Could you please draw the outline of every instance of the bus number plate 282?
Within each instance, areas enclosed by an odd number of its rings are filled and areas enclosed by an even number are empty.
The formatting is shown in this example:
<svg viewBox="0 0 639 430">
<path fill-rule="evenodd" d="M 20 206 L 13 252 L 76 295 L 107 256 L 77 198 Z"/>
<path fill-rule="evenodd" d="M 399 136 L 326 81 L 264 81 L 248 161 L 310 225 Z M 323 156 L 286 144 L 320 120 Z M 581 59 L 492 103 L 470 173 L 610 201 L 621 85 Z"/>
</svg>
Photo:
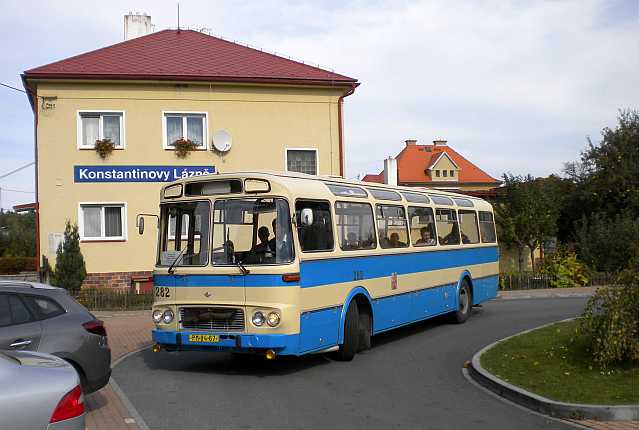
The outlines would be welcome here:
<svg viewBox="0 0 639 430">
<path fill-rule="evenodd" d="M 189 334 L 188 337 L 188 341 L 194 343 L 215 343 L 219 342 L 219 336 L 217 335 L 195 334 Z"/>
</svg>

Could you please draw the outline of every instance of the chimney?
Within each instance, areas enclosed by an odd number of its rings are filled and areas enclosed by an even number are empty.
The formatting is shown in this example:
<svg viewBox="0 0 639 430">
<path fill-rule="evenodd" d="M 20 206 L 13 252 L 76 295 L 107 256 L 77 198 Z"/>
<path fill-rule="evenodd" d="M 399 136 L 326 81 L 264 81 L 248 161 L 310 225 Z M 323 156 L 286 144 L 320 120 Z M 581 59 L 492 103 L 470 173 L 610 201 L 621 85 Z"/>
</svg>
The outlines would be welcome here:
<svg viewBox="0 0 639 430">
<path fill-rule="evenodd" d="M 397 160 L 390 156 L 384 160 L 384 169 L 383 173 L 384 179 L 384 183 L 391 185 L 398 185 L 398 177 Z"/>
<path fill-rule="evenodd" d="M 433 143 L 433 147 L 435 148 L 440 147 L 447 146 L 447 140 L 434 140 Z"/>
<path fill-rule="evenodd" d="M 405 140 L 406 147 L 407 146 L 412 145 L 416 145 L 417 140 L 415 139 L 407 139 L 409 140 Z"/>
<path fill-rule="evenodd" d="M 129 40 L 152 33 L 154 30 L 154 26 L 151 22 L 151 17 L 145 13 L 143 14 L 130 12 L 124 16 L 124 39 L 125 41 Z"/>
</svg>

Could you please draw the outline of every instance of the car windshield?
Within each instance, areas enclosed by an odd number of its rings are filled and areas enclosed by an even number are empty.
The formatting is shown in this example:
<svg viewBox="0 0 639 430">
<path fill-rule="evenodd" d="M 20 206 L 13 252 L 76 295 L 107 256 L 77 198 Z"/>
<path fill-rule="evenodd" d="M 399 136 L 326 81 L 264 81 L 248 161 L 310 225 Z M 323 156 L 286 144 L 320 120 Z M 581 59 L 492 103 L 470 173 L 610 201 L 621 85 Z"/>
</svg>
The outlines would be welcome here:
<svg viewBox="0 0 639 430">
<path fill-rule="evenodd" d="M 292 233 L 289 205 L 286 200 L 278 198 L 257 198 L 255 199 L 239 199 L 217 200 L 214 205 L 213 228 L 212 262 L 217 265 L 227 265 L 238 264 L 243 265 L 280 264 L 292 262 L 293 256 Z"/>
<path fill-rule="evenodd" d="M 175 262 L 174 266 L 202 266 L 208 263 L 208 252 L 210 228 L 210 203 L 206 201 L 199 201 L 195 202 L 184 202 L 163 205 L 161 209 L 160 224 L 161 233 L 160 237 L 158 261 L 158 266 L 170 266 Z"/>
</svg>

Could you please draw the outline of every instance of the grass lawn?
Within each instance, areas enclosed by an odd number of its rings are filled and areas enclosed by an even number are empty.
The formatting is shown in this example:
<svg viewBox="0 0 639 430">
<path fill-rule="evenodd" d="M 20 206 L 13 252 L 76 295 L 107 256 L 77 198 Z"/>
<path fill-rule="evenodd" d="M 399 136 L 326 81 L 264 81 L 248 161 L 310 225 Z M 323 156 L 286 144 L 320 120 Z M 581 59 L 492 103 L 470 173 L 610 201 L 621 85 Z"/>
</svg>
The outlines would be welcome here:
<svg viewBox="0 0 639 430">
<path fill-rule="evenodd" d="M 597 404 L 639 404 L 639 365 L 631 365 L 613 368 L 603 373 L 591 360 L 586 350 L 586 345 L 575 333 L 577 322 L 571 321 L 556 324 L 522 335 L 514 337 L 497 345 L 483 354 L 481 358 L 481 365 L 500 379 L 550 399 L 574 403 Z"/>
</svg>

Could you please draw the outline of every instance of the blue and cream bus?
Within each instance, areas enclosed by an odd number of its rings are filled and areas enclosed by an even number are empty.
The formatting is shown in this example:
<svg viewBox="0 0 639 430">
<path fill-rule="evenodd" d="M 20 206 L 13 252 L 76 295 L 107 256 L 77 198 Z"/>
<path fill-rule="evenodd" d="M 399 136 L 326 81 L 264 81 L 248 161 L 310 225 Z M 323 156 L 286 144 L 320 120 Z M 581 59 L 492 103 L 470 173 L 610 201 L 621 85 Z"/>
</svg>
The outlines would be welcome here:
<svg viewBox="0 0 639 430">
<path fill-rule="evenodd" d="M 243 172 L 188 178 L 165 186 L 161 192 L 157 262 L 154 274 L 153 334 L 154 350 L 209 350 L 264 354 L 268 359 L 280 355 L 301 355 L 309 353 L 334 351 L 339 359 L 350 360 L 358 352 L 370 347 L 372 335 L 445 313 L 460 324 L 470 316 L 472 306 L 496 297 L 498 282 L 498 252 L 492 206 L 482 199 L 436 190 L 401 187 L 298 174 Z M 143 233 L 144 219 L 137 221 Z"/>
</svg>

